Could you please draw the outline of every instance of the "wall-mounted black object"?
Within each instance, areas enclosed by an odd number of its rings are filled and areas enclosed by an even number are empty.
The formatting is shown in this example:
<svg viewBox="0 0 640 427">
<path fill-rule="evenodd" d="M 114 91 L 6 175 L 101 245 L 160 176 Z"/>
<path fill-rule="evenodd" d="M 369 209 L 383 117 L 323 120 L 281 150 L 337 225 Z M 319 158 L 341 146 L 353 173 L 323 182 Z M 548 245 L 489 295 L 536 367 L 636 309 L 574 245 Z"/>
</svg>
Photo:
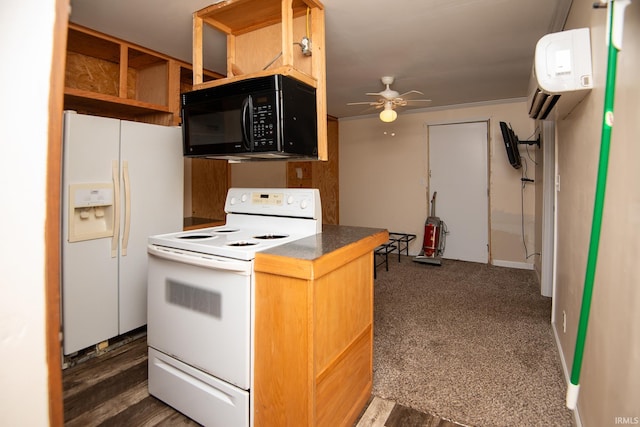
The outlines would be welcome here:
<svg viewBox="0 0 640 427">
<path fill-rule="evenodd" d="M 500 126 L 508 158 L 511 166 L 518 170 L 521 166 L 521 159 L 518 147 L 519 144 L 528 145 L 536 145 L 540 148 L 540 137 L 533 141 L 520 141 L 510 125 L 501 121 Z"/>
</svg>

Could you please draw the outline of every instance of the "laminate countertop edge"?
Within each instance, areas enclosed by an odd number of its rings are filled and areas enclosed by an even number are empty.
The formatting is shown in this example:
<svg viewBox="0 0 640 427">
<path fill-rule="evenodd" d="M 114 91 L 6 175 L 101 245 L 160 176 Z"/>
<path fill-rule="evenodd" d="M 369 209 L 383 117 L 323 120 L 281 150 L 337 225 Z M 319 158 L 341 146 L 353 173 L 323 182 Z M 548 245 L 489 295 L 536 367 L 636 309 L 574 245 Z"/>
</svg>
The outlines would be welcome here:
<svg viewBox="0 0 640 427">
<path fill-rule="evenodd" d="M 294 241 L 256 254 L 254 269 L 256 273 L 265 273 L 310 280 L 316 279 L 365 254 L 370 253 L 378 246 L 388 240 L 388 233 L 387 229 L 351 226 L 329 225 L 325 224 L 321 233 Z"/>
</svg>

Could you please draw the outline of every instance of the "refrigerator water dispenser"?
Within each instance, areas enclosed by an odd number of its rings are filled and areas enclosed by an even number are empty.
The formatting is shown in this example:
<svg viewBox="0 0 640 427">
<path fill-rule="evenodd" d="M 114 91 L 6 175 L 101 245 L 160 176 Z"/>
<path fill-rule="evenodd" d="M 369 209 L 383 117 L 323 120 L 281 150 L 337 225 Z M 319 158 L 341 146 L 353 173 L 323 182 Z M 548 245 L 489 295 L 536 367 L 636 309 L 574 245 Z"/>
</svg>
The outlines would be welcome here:
<svg viewBox="0 0 640 427">
<path fill-rule="evenodd" d="M 68 242 L 75 242 L 107 237 L 112 237 L 114 233 L 114 208 L 113 183 L 93 183 L 89 184 L 69 184 L 69 228 Z"/>
</svg>

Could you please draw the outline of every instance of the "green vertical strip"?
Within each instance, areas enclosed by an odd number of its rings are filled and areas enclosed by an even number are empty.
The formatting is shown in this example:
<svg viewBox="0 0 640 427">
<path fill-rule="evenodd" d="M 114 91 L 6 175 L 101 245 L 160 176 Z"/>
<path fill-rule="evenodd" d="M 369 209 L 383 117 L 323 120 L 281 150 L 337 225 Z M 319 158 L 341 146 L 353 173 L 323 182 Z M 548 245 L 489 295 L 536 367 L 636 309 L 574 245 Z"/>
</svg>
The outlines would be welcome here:
<svg viewBox="0 0 640 427">
<path fill-rule="evenodd" d="M 613 112 L 616 80 L 617 58 L 618 50 L 612 41 L 613 25 L 613 13 L 609 13 L 608 57 L 604 107 L 602 127 L 600 155 L 597 177 L 592 224 L 583 295 L 573 362 L 570 381 L 574 385 L 578 385 L 580 377 L 591 304 L 600 238 L 608 168 L 611 134 L 613 122 Z M 613 0 L 608 6 L 613 9 Z"/>
</svg>

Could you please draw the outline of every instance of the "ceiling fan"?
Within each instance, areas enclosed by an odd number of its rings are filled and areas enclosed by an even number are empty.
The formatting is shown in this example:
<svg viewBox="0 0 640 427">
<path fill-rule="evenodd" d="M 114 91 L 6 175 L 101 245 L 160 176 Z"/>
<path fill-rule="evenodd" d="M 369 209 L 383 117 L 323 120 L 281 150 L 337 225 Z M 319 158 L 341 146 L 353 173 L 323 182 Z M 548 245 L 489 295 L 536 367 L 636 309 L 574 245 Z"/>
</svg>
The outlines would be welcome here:
<svg viewBox="0 0 640 427">
<path fill-rule="evenodd" d="M 366 93 L 367 96 L 379 96 L 378 100 L 374 101 L 354 102 L 347 103 L 347 105 L 368 105 L 377 109 L 380 108 L 384 108 L 380 115 L 380 119 L 384 122 L 393 122 L 397 117 L 396 107 L 402 107 L 406 106 L 410 103 L 417 102 L 430 102 L 430 99 L 406 99 L 406 96 L 414 94 L 424 95 L 421 91 L 413 90 L 400 94 L 396 91 L 391 89 L 390 86 L 394 81 L 394 77 L 390 76 L 383 76 L 381 79 L 382 83 L 386 86 L 385 90 L 377 93 Z"/>
</svg>

